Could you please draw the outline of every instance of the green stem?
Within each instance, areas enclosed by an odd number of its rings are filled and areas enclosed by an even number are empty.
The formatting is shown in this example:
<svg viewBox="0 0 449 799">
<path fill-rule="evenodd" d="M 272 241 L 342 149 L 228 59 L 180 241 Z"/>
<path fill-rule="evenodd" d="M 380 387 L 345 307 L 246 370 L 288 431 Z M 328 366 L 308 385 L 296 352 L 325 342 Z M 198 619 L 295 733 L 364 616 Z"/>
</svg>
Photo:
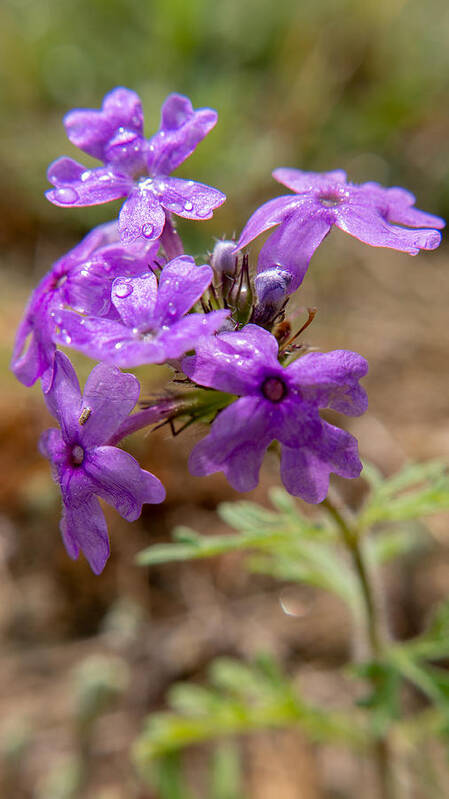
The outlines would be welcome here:
<svg viewBox="0 0 449 799">
<path fill-rule="evenodd" d="M 369 656 L 373 659 L 380 659 L 388 639 L 386 627 L 376 595 L 370 570 L 366 561 L 357 528 L 339 499 L 330 493 L 322 504 L 338 526 L 345 546 L 350 555 L 353 565 L 358 577 L 365 608 L 366 632 L 366 641 L 369 652 Z M 389 741 L 387 736 L 376 740 L 374 751 L 375 761 L 379 787 L 379 799 L 395 799 L 396 795 L 392 762 L 392 755 Z"/>
</svg>

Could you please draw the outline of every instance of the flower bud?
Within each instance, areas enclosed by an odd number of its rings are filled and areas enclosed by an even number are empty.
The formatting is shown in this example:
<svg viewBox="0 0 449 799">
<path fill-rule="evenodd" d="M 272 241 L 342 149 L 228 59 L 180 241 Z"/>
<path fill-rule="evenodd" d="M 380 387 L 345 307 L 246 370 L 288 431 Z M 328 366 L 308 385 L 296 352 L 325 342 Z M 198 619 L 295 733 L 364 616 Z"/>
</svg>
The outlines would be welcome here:
<svg viewBox="0 0 449 799">
<path fill-rule="evenodd" d="M 219 240 L 216 244 L 212 253 L 210 263 L 216 274 L 220 277 L 223 273 L 233 275 L 237 269 L 238 255 L 235 251 L 236 245 L 234 241 L 226 240 Z"/>
<path fill-rule="evenodd" d="M 289 283 L 291 279 L 291 274 L 277 266 L 273 266 L 257 275 L 254 282 L 256 293 L 260 304 L 272 306 L 279 306 L 286 297 Z"/>
</svg>

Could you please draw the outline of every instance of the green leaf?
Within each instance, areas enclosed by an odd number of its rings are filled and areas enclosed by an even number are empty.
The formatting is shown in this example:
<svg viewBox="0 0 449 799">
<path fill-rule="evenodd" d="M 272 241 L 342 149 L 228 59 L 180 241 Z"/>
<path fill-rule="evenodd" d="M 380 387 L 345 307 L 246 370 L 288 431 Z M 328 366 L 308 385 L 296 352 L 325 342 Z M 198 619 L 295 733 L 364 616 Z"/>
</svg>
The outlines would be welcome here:
<svg viewBox="0 0 449 799">
<path fill-rule="evenodd" d="M 227 741 L 217 746 L 213 755 L 211 766 L 210 783 L 210 799 L 243 799 L 242 787 L 243 779 L 242 771 L 238 747 L 231 741 Z"/>
<path fill-rule="evenodd" d="M 392 477 L 381 481 L 375 471 L 368 469 L 368 479 L 373 490 L 358 519 L 358 526 L 360 530 L 365 529 L 379 523 L 404 521 L 410 519 L 418 519 L 449 508 L 449 473 L 446 465 L 439 461 L 432 461 L 422 464 L 411 464 Z"/>
<path fill-rule="evenodd" d="M 425 548 L 426 544 L 421 526 L 413 525 L 409 524 L 398 529 L 390 529 L 379 531 L 377 535 L 372 537 L 370 541 L 370 554 L 376 562 L 381 564 L 389 562 L 399 557 L 418 550 Z"/>
<path fill-rule="evenodd" d="M 217 509 L 218 516 L 238 533 L 216 536 L 201 536 L 193 530 L 182 525 L 173 530 L 174 542 L 152 545 L 138 554 L 136 560 L 139 565 L 143 566 L 217 556 L 231 551 L 242 550 L 267 550 L 280 551 L 292 542 L 296 543 L 300 537 L 329 538 L 329 533 L 299 514 L 295 503 L 285 500 L 284 492 L 277 492 L 275 496 L 277 502 L 282 504 L 284 509 L 276 512 L 247 501 L 220 504 Z"/>
<path fill-rule="evenodd" d="M 175 685 L 168 696 L 170 707 L 168 711 L 150 716 L 136 745 L 135 756 L 140 769 L 144 774 L 153 760 L 195 744 L 264 729 L 297 726 L 305 731 L 312 740 L 340 742 L 357 747 L 364 747 L 368 742 L 367 731 L 360 718 L 353 712 L 349 715 L 315 707 L 306 703 L 298 691 L 282 673 L 270 657 L 263 656 L 251 664 L 244 664 L 228 658 L 221 658 L 212 664 L 210 672 L 210 686 L 183 684 Z"/>
<path fill-rule="evenodd" d="M 353 673 L 369 681 L 371 685 L 371 691 L 362 699 L 358 701 L 358 705 L 370 711 L 369 716 L 370 726 L 376 736 L 383 736 L 393 721 L 400 718 L 400 700 L 401 678 L 400 674 L 395 667 L 390 664 L 377 661 L 371 661 L 352 668 Z"/>
<path fill-rule="evenodd" d="M 154 781 L 157 786 L 159 796 L 163 799 L 194 799 L 187 786 L 183 773 L 180 758 L 178 752 L 172 752 L 159 758 L 154 765 Z"/>
</svg>

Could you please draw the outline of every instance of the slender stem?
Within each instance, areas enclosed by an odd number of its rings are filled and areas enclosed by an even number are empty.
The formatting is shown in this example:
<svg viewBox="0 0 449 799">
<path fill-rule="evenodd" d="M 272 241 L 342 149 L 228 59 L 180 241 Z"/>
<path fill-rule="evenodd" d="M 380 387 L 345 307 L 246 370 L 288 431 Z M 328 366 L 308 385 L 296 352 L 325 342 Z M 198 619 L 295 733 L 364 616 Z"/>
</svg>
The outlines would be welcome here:
<svg viewBox="0 0 449 799">
<path fill-rule="evenodd" d="M 376 594 L 371 574 L 366 562 L 357 529 L 345 508 L 342 505 L 341 500 L 330 493 L 322 504 L 337 524 L 342 536 L 343 542 L 351 557 L 354 568 L 358 576 L 365 607 L 366 631 L 366 639 L 370 656 L 374 659 L 381 658 L 387 639 L 386 625 L 381 613 L 381 608 L 376 599 Z M 376 741 L 374 751 L 380 799 L 395 799 L 396 794 L 394 781 L 391 752 L 387 736 Z"/>
</svg>

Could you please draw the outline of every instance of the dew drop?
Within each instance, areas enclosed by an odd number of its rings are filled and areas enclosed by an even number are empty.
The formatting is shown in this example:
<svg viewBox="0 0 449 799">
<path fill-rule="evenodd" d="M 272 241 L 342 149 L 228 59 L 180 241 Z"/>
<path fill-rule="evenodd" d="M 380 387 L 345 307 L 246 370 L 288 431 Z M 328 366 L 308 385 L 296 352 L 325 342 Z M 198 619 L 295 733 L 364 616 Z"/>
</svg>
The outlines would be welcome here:
<svg viewBox="0 0 449 799">
<path fill-rule="evenodd" d="M 119 350 L 123 347 L 123 343 L 121 342 L 117 342 L 115 345 L 115 349 L 118 350 Z"/>
<path fill-rule="evenodd" d="M 190 211 L 193 209 L 193 205 L 192 202 L 188 201 L 187 200 L 184 204 L 184 208 L 186 211 Z"/>
<path fill-rule="evenodd" d="M 175 316 L 177 311 L 176 308 L 175 304 L 173 302 L 169 302 L 167 307 L 169 315 L 171 316 Z"/>
<path fill-rule="evenodd" d="M 69 205 L 75 203 L 79 199 L 79 195 L 73 188 L 69 187 L 64 187 L 56 190 L 54 196 L 56 200 L 60 203 Z"/>
<path fill-rule="evenodd" d="M 142 232 L 143 236 L 149 239 L 151 239 L 154 233 L 154 226 L 151 224 L 148 223 L 144 224 L 142 228 Z"/>
<path fill-rule="evenodd" d="M 133 286 L 129 283 L 121 283 L 115 287 L 114 292 L 117 297 L 122 299 L 130 296 L 133 292 Z"/>
</svg>

